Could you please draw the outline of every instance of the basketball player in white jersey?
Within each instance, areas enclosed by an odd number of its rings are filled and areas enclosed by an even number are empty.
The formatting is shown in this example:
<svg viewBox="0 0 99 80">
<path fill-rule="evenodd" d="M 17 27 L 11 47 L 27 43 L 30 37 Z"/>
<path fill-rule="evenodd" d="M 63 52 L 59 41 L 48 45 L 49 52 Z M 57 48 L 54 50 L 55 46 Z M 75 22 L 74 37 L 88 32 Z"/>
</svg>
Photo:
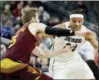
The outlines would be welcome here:
<svg viewBox="0 0 99 80">
<path fill-rule="evenodd" d="M 72 30 L 75 31 L 81 32 L 84 33 L 88 33 L 84 35 L 75 36 L 59 37 L 55 37 L 54 42 L 53 48 L 53 52 L 59 49 L 65 48 L 65 49 L 67 48 L 66 52 L 59 55 L 55 57 L 52 56 L 52 54 L 49 56 L 54 58 L 52 58 L 51 57 L 49 71 L 52 78 L 53 77 L 55 79 L 95 79 L 92 72 L 88 66 L 82 59 L 78 53 L 78 50 L 81 45 L 85 42 L 85 39 L 89 41 L 92 45 L 93 47 L 97 49 L 98 47 L 98 45 L 94 35 L 93 36 L 93 32 L 88 29 L 84 26 L 82 25 L 84 20 L 84 18 L 82 14 L 74 14 L 70 15 L 70 22 L 63 23 L 60 27 L 60 24 L 59 27 Z M 42 53 L 44 55 L 47 54 L 45 57 L 49 57 L 48 55 L 47 53 L 50 53 L 47 51 L 43 51 L 40 49 L 36 49 L 35 52 L 36 54 L 36 52 L 40 54 Z"/>
<path fill-rule="evenodd" d="M 96 49 L 98 48 L 98 44 L 96 43 L 98 43 L 95 39 L 95 35 L 93 35 L 94 33 L 88 29 L 83 25 L 84 20 L 84 16 L 81 14 L 77 14 L 78 13 L 74 14 L 71 14 L 70 17 L 70 21 L 68 22 L 64 22 L 66 23 L 61 24 L 61 27 L 59 24 L 59 27 L 69 29 L 74 31 L 83 32 L 89 32 L 93 34 L 91 34 L 87 33 L 90 35 L 85 36 L 87 35 L 81 36 L 75 36 L 59 37 L 55 37 L 53 47 L 52 46 L 53 51 L 57 49 L 58 48 L 59 48 L 58 44 L 61 44 L 60 48 L 61 47 L 66 48 L 67 46 L 68 50 L 68 51 L 64 53 L 50 59 L 49 74 L 49 75 L 55 79 L 89 79 L 89 80 L 93 79 L 91 80 L 95 79 L 95 78 L 91 70 L 88 65 L 84 62 L 78 52 L 80 46 L 87 40 L 91 43 L 94 48 Z"/>
</svg>

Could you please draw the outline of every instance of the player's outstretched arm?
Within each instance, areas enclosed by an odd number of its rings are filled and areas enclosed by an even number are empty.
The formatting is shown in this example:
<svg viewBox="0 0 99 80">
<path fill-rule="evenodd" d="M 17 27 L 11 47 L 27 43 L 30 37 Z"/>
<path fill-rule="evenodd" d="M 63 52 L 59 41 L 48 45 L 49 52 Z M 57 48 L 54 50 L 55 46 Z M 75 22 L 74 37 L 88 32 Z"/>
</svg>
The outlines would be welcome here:
<svg viewBox="0 0 99 80">
<path fill-rule="evenodd" d="M 39 57 L 44 58 L 49 58 L 54 57 L 68 51 L 68 49 L 67 48 L 54 50 L 55 51 L 46 49 L 42 49 L 39 47 L 37 47 L 33 50 L 32 54 L 33 54 Z"/>
<path fill-rule="evenodd" d="M 71 31 L 72 30 L 62 29 L 58 28 L 46 27 L 45 32 L 46 34 L 59 36 L 71 36 L 75 35 L 75 32 Z"/>
<path fill-rule="evenodd" d="M 31 23 L 28 28 L 30 32 L 34 35 L 36 35 L 37 32 L 45 32 L 46 34 L 60 36 L 72 36 L 76 33 L 70 30 L 57 28 L 48 27 L 44 24 L 42 23 Z"/>
</svg>

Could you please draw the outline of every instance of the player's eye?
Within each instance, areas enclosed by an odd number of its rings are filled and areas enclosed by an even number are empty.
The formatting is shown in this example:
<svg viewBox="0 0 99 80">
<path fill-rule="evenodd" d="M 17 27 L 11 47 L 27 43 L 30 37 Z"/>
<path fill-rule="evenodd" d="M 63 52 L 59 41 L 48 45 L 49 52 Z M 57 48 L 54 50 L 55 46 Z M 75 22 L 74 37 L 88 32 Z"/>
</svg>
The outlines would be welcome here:
<svg viewBox="0 0 99 80">
<path fill-rule="evenodd" d="M 80 23 L 83 21 L 78 21 Z"/>
<path fill-rule="evenodd" d="M 71 21 L 74 23 L 76 23 L 76 21 Z"/>
<path fill-rule="evenodd" d="M 63 47 L 63 48 L 64 49 L 66 46 Z"/>
</svg>

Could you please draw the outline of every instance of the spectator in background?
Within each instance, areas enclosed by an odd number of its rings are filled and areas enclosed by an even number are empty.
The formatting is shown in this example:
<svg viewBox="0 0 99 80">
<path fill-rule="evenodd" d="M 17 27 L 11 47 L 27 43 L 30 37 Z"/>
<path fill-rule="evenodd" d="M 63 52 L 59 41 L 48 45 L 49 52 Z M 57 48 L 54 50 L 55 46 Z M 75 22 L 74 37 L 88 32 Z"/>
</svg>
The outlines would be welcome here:
<svg viewBox="0 0 99 80">
<path fill-rule="evenodd" d="M 20 24 L 16 24 L 14 28 L 15 33 L 21 28 Z"/>
<path fill-rule="evenodd" d="M 41 63 L 42 65 L 41 70 L 44 72 L 48 72 L 48 59 L 44 58 L 42 58 L 42 62 Z"/>
<path fill-rule="evenodd" d="M 6 5 L 5 6 L 5 10 L 4 11 L 5 15 L 9 16 L 10 17 L 11 16 L 10 5 L 8 4 Z"/>
<path fill-rule="evenodd" d="M 28 1 L 27 3 L 31 8 L 32 4 L 32 1 Z"/>
<path fill-rule="evenodd" d="M 19 2 L 20 1 L 9 1 L 11 13 L 15 8 L 16 10 L 16 7 Z"/>
<path fill-rule="evenodd" d="M 44 58 L 38 58 L 40 57 L 37 58 L 36 67 L 40 69 L 44 72 L 48 72 L 48 59 Z"/>
<path fill-rule="evenodd" d="M 21 16 L 21 10 L 23 7 L 23 3 L 21 2 L 17 4 L 17 8 L 13 10 L 13 16 L 17 17 Z"/>
<path fill-rule="evenodd" d="M 54 17 L 51 17 L 47 24 L 50 26 L 52 26 L 56 25 L 60 23 L 60 19 L 59 18 L 55 16 L 56 17 L 52 16 Z"/>
<path fill-rule="evenodd" d="M 13 27 L 11 19 L 10 21 L 9 19 L 3 27 L 1 27 L 1 36 L 6 38 L 11 39 L 14 34 L 15 33 Z"/>
<path fill-rule="evenodd" d="M 77 9 L 81 9 L 83 11 L 81 12 L 87 13 L 88 11 L 87 7 L 84 1 L 78 1 L 77 5 Z"/>
<path fill-rule="evenodd" d="M 49 13 L 44 10 L 43 6 L 40 6 L 39 9 L 39 14 L 41 22 L 42 22 L 46 23 L 50 18 L 50 17 Z"/>
<path fill-rule="evenodd" d="M 14 20 L 13 21 L 14 25 L 20 24 L 21 25 L 22 24 L 21 19 L 20 15 L 21 17 L 21 11 L 24 5 L 24 2 L 22 1 L 18 3 L 16 9 L 13 10 L 13 14 L 14 18 L 13 17 Z"/>
</svg>

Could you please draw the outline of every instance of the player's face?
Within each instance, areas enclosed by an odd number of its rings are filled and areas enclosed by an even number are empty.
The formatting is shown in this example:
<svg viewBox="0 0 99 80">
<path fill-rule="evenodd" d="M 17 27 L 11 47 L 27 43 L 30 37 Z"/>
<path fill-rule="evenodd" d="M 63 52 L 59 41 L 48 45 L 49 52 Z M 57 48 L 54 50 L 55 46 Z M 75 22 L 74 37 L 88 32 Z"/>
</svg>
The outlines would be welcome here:
<svg viewBox="0 0 99 80">
<path fill-rule="evenodd" d="M 73 31 L 77 31 L 80 30 L 84 21 L 84 19 L 82 18 L 71 18 L 70 21 L 70 26 Z"/>
</svg>

